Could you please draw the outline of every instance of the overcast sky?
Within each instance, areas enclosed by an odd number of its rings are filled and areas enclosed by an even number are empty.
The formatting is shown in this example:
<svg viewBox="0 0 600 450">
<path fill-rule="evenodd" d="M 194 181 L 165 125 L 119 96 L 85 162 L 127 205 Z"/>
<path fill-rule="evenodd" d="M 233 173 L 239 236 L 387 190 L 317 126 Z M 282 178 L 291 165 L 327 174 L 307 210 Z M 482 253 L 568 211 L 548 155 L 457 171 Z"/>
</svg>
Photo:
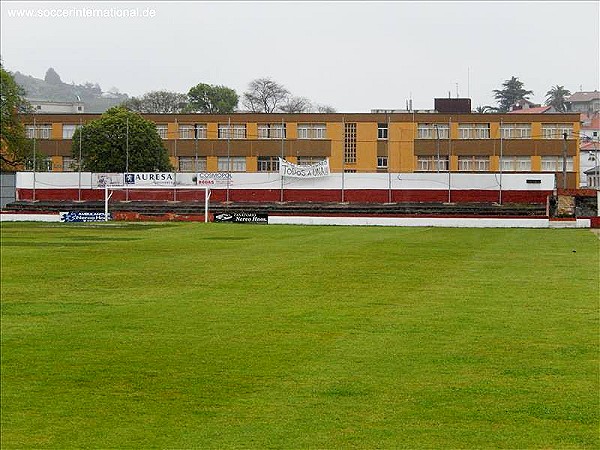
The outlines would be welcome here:
<svg viewBox="0 0 600 450">
<path fill-rule="evenodd" d="M 431 109 L 434 97 L 471 96 L 473 106 L 496 104 L 492 92 L 514 74 L 534 93 L 532 100 L 543 103 L 547 91 L 555 84 L 563 85 L 571 91 L 600 89 L 599 2 L 487 2 L 190 2 L 30 2 L 2 1 L 1 55 L 5 69 L 43 78 L 48 67 L 53 67 L 66 83 L 98 82 L 105 92 L 114 86 L 131 96 L 162 89 L 184 92 L 199 82 L 227 85 L 242 95 L 251 79 L 269 77 L 287 87 L 294 95 L 307 97 L 315 102 L 332 106 L 341 112 L 365 112 L 375 108 L 404 108 L 410 95 L 416 109 Z M 104 10 L 105 18 L 49 17 L 60 15 L 87 14 L 78 8 Z M 123 18 L 134 8 L 143 17 Z M 19 14 L 31 14 L 42 17 L 13 17 Z"/>
</svg>

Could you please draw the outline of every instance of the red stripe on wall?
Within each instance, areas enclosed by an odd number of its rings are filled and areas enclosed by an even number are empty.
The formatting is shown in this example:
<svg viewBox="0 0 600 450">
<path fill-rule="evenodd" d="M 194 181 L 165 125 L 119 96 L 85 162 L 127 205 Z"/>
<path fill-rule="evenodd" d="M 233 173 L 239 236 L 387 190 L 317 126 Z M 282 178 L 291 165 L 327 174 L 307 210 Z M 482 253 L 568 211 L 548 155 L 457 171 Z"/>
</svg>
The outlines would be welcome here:
<svg viewBox="0 0 600 450">
<path fill-rule="evenodd" d="M 127 197 L 131 201 L 204 201 L 204 191 L 179 189 L 140 190 L 130 189 L 128 193 L 122 189 L 114 191 L 111 201 L 125 201 Z M 285 189 L 283 197 L 284 202 L 340 202 L 342 198 L 342 190 L 303 190 Z M 390 195 L 393 203 L 416 202 L 431 203 L 429 202 L 442 203 L 448 201 L 448 190 L 393 190 Z M 262 190 L 256 190 L 230 189 L 229 194 L 229 200 L 235 202 L 278 202 L 282 199 L 280 189 Z M 450 202 L 463 203 L 477 202 L 488 203 L 499 201 L 499 192 L 490 190 L 453 190 L 450 194 Z M 390 194 L 388 190 L 379 190 L 366 189 L 362 190 L 344 190 L 344 201 L 352 203 L 388 203 Z M 522 203 L 545 204 L 548 196 L 553 191 L 502 191 L 502 203 Z M 36 189 L 35 199 L 41 201 L 72 201 L 78 199 L 78 189 Z M 89 201 L 104 201 L 104 190 L 81 189 L 81 199 Z M 224 202 L 227 198 L 227 193 L 225 189 L 212 189 L 211 194 L 211 202 Z M 33 189 L 17 189 L 17 199 L 26 201 L 33 199 Z"/>
</svg>

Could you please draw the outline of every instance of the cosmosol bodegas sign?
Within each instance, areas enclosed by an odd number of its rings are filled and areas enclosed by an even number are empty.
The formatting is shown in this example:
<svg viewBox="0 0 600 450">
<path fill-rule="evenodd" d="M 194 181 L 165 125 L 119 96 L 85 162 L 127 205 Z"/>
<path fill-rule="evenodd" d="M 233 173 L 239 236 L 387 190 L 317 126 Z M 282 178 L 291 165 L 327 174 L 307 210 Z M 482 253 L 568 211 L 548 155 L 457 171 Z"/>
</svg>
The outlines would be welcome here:
<svg viewBox="0 0 600 450">
<path fill-rule="evenodd" d="M 224 172 L 202 172 L 195 175 L 195 181 L 197 185 L 211 186 L 232 184 L 232 174 Z"/>
</svg>

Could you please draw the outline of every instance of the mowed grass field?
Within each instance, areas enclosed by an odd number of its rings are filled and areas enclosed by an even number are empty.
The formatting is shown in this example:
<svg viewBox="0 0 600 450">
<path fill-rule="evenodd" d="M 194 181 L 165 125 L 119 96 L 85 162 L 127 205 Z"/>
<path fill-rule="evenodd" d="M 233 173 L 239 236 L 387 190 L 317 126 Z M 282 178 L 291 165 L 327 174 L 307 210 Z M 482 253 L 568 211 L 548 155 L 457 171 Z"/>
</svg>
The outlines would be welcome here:
<svg viewBox="0 0 600 450">
<path fill-rule="evenodd" d="M 402 448 L 599 448 L 599 239 L 590 230 L 530 230 L 269 226 L 222 224 L 2 224 L 2 425 L 1 448 Z"/>
</svg>

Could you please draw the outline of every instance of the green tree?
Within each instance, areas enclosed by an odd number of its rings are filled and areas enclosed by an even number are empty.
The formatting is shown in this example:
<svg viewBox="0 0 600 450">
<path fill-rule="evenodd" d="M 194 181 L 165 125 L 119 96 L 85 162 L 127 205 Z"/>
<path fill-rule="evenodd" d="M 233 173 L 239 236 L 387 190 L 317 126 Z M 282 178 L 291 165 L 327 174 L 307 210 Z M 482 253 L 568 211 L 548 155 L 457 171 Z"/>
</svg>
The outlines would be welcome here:
<svg viewBox="0 0 600 450">
<path fill-rule="evenodd" d="M 1 78 L 0 83 L 0 93 L 1 101 L 0 112 L 1 116 L 0 121 L 0 169 L 4 171 L 13 171 L 25 164 L 26 160 L 32 156 L 32 141 L 26 138 L 25 129 L 19 118 L 19 113 L 26 112 L 30 109 L 28 102 L 23 98 L 24 93 L 21 87 L 16 84 L 12 76 L 0 65 Z"/>
<path fill-rule="evenodd" d="M 498 112 L 504 113 L 509 111 L 511 107 L 518 101 L 527 98 L 534 93 L 523 88 L 524 84 L 516 77 L 512 76 L 511 79 L 505 81 L 502 85 L 502 89 L 498 90 L 494 90 L 495 98 L 498 102 Z"/>
<path fill-rule="evenodd" d="M 171 171 L 173 168 L 170 163 L 167 151 L 153 123 L 145 119 L 139 114 L 120 107 L 113 107 L 105 112 L 101 117 L 84 125 L 73 134 L 72 154 L 74 158 L 79 158 L 79 133 L 82 133 L 81 140 L 82 168 L 87 171 L 98 172 L 126 172 L 128 162 L 129 172 Z"/>
<path fill-rule="evenodd" d="M 187 96 L 181 93 L 166 91 L 151 91 L 138 98 L 136 97 L 132 97 L 120 105 L 132 111 L 143 113 L 180 113 L 186 110 L 187 106 Z"/>
<path fill-rule="evenodd" d="M 564 86 L 556 85 L 551 88 L 546 94 L 546 98 L 545 105 L 554 107 L 557 111 L 562 112 L 566 112 L 566 97 L 572 94 L 570 91 L 564 88 Z"/>
<path fill-rule="evenodd" d="M 475 110 L 473 111 L 476 113 L 492 113 L 497 111 L 497 109 L 493 107 L 486 105 L 482 106 L 477 106 Z"/>
<path fill-rule="evenodd" d="M 191 88 L 188 93 L 189 104 L 188 107 L 189 111 L 214 114 L 226 114 L 233 113 L 237 107 L 239 99 L 238 95 L 233 89 L 219 85 L 211 85 L 203 83 L 199 84 Z"/>
</svg>

